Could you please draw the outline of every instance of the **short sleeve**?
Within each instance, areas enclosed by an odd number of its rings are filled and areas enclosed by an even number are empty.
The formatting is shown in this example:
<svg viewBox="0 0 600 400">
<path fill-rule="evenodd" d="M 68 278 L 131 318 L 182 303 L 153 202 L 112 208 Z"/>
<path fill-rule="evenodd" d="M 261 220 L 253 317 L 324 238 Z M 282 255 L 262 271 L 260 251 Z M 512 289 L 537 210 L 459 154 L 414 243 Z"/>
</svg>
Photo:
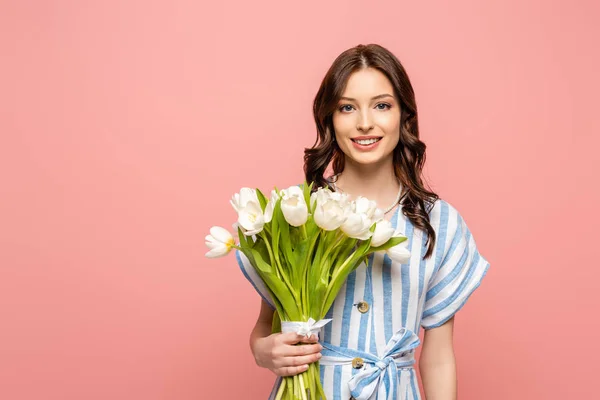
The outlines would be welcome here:
<svg viewBox="0 0 600 400">
<path fill-rule="evenodd" d="M 440 226 L 440 232 L 445 232 L 446 237 L 439 237 L 439 245 L 443 247 L 441 260 L 434 271 L 427 290 L 421 322 L 421 326 L 425 329 L 437 328 L 446 322 L 462 308 L 470 296 L 479 285 L 489 269 L 489 263 L 478 251 L 475 240 L 464 220 L 457 210 L 446 202 L 442 207 L 442 216 L 447 216 L 439 221 L 446 226 Z"/>
<path fill-rule="evenodd" d="M 247 280 L 251 283 L 254 288 L 260 295 L 269 305 L 272 309 L 276 309 L 270 294 L 263 281 L 258 274 L 244 253 L 239 250 L 235 250 L 236 258 L 239 266 Z"/>
</svg>

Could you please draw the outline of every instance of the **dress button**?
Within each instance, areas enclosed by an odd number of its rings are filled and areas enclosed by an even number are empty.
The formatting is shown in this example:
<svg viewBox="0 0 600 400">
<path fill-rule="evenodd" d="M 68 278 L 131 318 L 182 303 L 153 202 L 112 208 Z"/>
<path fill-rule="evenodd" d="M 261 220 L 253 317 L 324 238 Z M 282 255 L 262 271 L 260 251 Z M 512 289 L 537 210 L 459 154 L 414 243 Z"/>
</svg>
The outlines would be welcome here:
<svg viewBox="0 0 600 400">
<path fill-rule="evenodd" d="M 363 359 L 359 357 L 355 357 L 352 361 L 352 364 L 353 368 L 358 369 L 362 368 L 364 363 L 364 361 Z"/>
<path fill-rule="evenodd" d="M 364 301 L 359 301 L 361 302 L 357 303 L 357 307 L 358 311 L 364 314 L 365 313 L 369 310 L 369 305 L 368 303 Z"/>
</svg>

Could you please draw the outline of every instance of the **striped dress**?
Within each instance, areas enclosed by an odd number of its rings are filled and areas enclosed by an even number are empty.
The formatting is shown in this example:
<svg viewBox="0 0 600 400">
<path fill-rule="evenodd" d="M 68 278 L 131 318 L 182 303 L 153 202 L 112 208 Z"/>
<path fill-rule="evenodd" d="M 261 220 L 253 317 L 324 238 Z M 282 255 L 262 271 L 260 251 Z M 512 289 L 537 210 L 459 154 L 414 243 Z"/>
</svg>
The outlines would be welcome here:
<svg viewBox="0 0 600 400">
<path fill-rule="evenodd" d="M 323 348 L 320 366 L 321 381 L 328 400 L 368 399 L 421 400 L 416 373 L 414 354 L 420 343 L 418 335 L 421 327 L 428 329 L 440 326 L 460 310 L 474 290 L 479 286 L 489 267 L 489 263 L 478 251 L 475 241 L 464 220 L 456 209 L 445 200 L 438 199 L 429 213 L 431 224 L 436 233 L 436 243 L 431 257 L 424 260 L 427 234 L 415 227 L 397 208 L 391 220 L 393 225 L 408 237 L 408 248 L 411 253 L 410 262 L 405 264 L 394 262 L 386 255 L 377 253 L 370 256 L 369 268 L 363 263 L 348 276 L 326 317 L 333 320 L 321 330 L 319 337 Z M 272 305 L 268 292 L 243 253 L 236 251 L 237 262 L 244 274 L 263 298 Z M 269 399 L 273 400 L 282 379 L 277 377 Z"/>
</svg>

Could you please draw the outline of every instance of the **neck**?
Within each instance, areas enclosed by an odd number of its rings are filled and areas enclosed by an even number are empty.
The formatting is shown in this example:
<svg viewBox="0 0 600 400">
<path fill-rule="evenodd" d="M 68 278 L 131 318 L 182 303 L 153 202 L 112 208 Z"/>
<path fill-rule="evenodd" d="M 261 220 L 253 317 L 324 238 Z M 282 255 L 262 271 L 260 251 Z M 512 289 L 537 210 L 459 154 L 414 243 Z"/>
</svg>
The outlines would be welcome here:
<svg viewBox="0 0 600 400">
<path fill-rule="evenodd" d="M 390 160 L 383 164 L 363 165 L 359 165 L 346 161 L 343 172 L 339 175 L 336 183 L 337 187 L 349 195 L 353 198 L 360 195 L 375 201 L 380 208 L 386 208 L 394 202 L 400 188 L 400 184 L 394 173 L 392 161 Z"/>
</svg>

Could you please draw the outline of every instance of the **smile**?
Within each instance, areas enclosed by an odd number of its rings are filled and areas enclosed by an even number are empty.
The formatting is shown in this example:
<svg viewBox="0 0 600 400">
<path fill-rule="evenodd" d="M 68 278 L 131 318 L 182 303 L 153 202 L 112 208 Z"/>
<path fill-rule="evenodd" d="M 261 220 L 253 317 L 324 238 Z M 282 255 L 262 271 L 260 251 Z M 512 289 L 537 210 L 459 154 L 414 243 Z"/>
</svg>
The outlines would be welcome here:
<svg viewBox="0 0 600 400">
<path fill-rule="evenodd" d="M 352 141 L 361 145 L 370 145 L 379 141 L 382 138 L 371 138 L 373 139 L 369 139 L 359 140 L 351 139 Z"/>
</svg>

